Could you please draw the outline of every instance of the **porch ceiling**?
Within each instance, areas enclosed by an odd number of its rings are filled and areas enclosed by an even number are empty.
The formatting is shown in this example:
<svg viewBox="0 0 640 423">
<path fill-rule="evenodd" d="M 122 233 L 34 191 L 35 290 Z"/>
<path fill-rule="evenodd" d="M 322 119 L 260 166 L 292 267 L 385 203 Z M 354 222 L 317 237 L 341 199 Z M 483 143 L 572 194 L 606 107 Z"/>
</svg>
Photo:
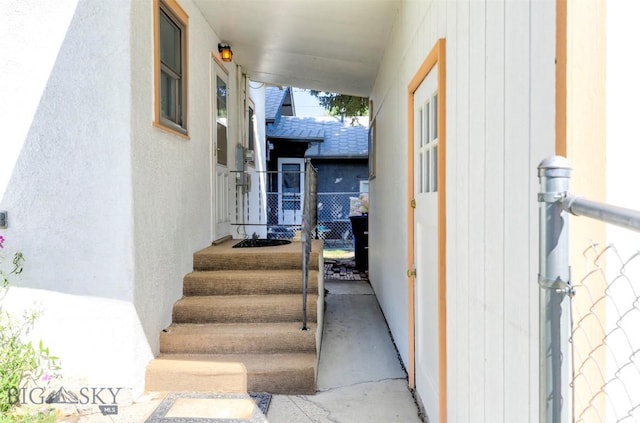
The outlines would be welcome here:
<svg viewBox="0 0 640 423">
<path fill-rule="evenodd" d="M 221 39 L 231 45 L 234 55 L 234 61 L 242 66 L 252 80 L 274 84 L 285 85 L 363 96 L 368 96 L 374 83 L 399 5 L 399 0 L 194 0 L 208 22 Z"/>
</svg>

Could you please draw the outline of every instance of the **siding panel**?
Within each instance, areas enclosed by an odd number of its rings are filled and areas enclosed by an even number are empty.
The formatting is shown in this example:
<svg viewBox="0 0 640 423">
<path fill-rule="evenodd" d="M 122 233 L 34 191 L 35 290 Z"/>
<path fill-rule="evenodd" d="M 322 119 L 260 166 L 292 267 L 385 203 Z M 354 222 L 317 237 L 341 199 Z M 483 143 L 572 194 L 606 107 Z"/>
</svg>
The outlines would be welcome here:
<svg viewBox="0 0 640 423">
<path fill-rule="evenodd" d="M 455 62 L 455 74 L 449 74 L 450 85 L 456 85 L 456 98 L 455 109 L 449 108 L 448 120 L 455 122 L 456 137 L 453 142 L 449 141 L 448 152 L 455 152 L 455 156 L 451 157 L 448 168 L 456 173 L 455 191 L 450 193 L 455 199 L 451 202 L 455 212 L 455 222 L 457 231 L 453 234 L 457 240 L 454 254 L 448 254 L 449 259 L 456 261 L 454 265 L 457 269 L 457 275 L 455 289 L 449 283 L 447 294 L 450 302 L 457 301 L 456 315 L 450 318 L 456 320 L 457 333 L 450 335 L 451 342 L 458 342 L 458 353 L 453 359 L 455 366 L 449 366 L 458 370 L 457 379 L 453 384 L 456 390 L 450 393 L 449 413 L 450 421 L 470 421 L 471 390 L 470 385 L 470 330 L 468 322 L 470 313 L 469 292 L 470 259 L 469 244 L 469 199 L 468 195 L 470 183 L 469 169 L 470 163 L 469 151 L 470 115 L 469 101 L 470 79 L 470 70 L 468 58 L 470 53 L 470 34 L 469 30 L 470 6 L 468 1 L 456 2 L 456 49 L 448 52 L 449 62 Z M 458 400 L 454 407 L 453 400 L 457 395 Z M 453 224 L 452 219 L 448 219 L 449 226 Z M 449 134 L 455 129 L 448 127 Z"/>
<path fill-rule="evenodd" d="M 484 189 L 484 208 L 485 278 L 484 295 L 486 302 L 485 324 L 486 332 L 484 382 L 486 399 L 485 422 L 501 421 L 504 404 L 504 354 L 503 345 L 505 340 L 503 331 L 504 309 L 504 273 L 503 266 L 504 244 L 504 187 L 505 173 L 504 168 L 505 86 L 504 78 L 505 56 L 504 58 L 505 26 L 504 3 L 488 1 L 486 8 L 486 59 L 484 76 L 486 83 L 484 106 L 486 111 L 484 165 L 485 170 Z"/>
<path fill-rule="evenodd" d="M 531 305 L 537 304 L 537 296 L 531 297 L 529 287 L 531 269 L 521 264 L 528 262 L 530 250 L 535 248 L 533 244 L 516 241 L 528 238 L 528 210 L 533 200 L 532 193 L 526 188 L 536 173 L 533 169 L 526 173 L 519 170 L 529 168 L 530 144 L 529 135 L 530 95 L 522 95 L 529 92 L 530 60 L 528 48 L 530 40 L 529 21 L 529 9 L 526 3 L 506 3 L 505 85 L 505 120 L 506 124 L 505 137 L 505 174 L 512 176 L 505 179 L 505 215 L 510 218 L 505 223 L 505 231 L 518 231 L 518 237 L 505 237 L 505 272 L 504 295 L 510 300 L 505 302 L 505 341 L 504 346 L 505 386 L 520 386 L 519 392 L 513 389 L 504 391 L 505 407 L 505 421 L 525 421 L 528 417 L 521 414 L 529 405 L 530 391 L 537 391 L 531 384 L 531 380 L 526 363 L 530 358 L 528 334 L 529 312 Z"/>
<path fill-rule="evenodd" d="M 484 419 L 486 395 L 485 386 L 485 359 L 484 355 L 487 339 L 485 321 L 484 317 L 486 312 L 485 287 L 484 196 L 484 186 L 485 172 L 484 165 L 486 112 L 484 107 L 486 92 L 484 73 L 485 67 L 486 49 L 486 1 L 471 1 L 470 12 L 470 53 L 468 58 L 470 66 L 470 84 L 469 107 L 470 112 L 469 133 L 469 167 L 470 183 L 469 200 L 470 212 L 468 216 L 469 222 L 469 243 L 470 265 L 468 279 L 469 288 L 470 338 L 469 342 L 470 358 L 470 368 L 469 381 L 471 390 L 469 411 L 471 416 Z"/>
<path fill-rule="evenodd" d="M 529 199 L 535 199 L 538 191 L 538 183 L 536 169 L 542 159 L 555 153 L 555 55 L 549 55 L 548 51 L 555 52 L 555 3 L 550 7 L 545 2 L 531 1 L 530 5 L 529 82 L 530 109 L 529 128 L 529 166 L 530 172 Z M 538 300 L 539 292 L 537 281 L 538 245 L 538 206 L 536 201 L 529 201 L 529 246 L 530 244 L 528 273 L 529 279 L 529 332 L 530 362 L 531 369 L 529 386 L 531 386 L 529 408 L 530 422 L 538 422 L 538 406 L 539 366 L 538 354 L 539 344 L 538 340 L 539 326 Z"/>
<path fill-rule="evenodd" d="M 453 55 L 447 59 L 447 107 L 449 111 L 447 115 L 447 156 L 449 163 L 447 167 L 447 214 L 453 218 L 448 218 L 447 227 L 448 238 L 447 243 L 450 251 L 467 251 L 459 247 L 461 241 L 466 247 L 466 227 L 458 217 L 467 214 L 465 202 L 460 201 L 456 193 L 466 190 L 467 181 L 465 177 L 466 173 L 461 174 L 458 170 L 462 155 L 466 160 L 466 151 L 460 148 L 466 138 L 467 129 L 461 130 L 460 126 L 468 122 L 468 117 L 461 116 L 460 108 L 467 112 L 467 100 L 463 97 L 468 91 L 468 84 L 461 85 L 458 76 L 466 71 L 458 66 L 457 54 L 462 50 L 468 55 L 468 34 L 461 37 L 458 31 L 459 26 L 457 21 L 461 3 L 447 3 L 446 14 L 448 32 L 447 37 L 447 54 Z M 468 332 L 466 322 L 468 314 L 468 307 L 466 303 L 466 284 L 460 283 L 466 280 L 466 264 L 468 260 L 464 255 L 451 255 L 447 255 L 447 295 L 449 299 L 447 306 L 447 328 L 448 332 L 447 345 L 449 360 L 457 365 L 448 367 L 448 381 L 447 392 L 448 398 L 455 398 L 455 403 L 464 406 L 448 407 L 448 421 L 461 421 L 465 419 L 469 396 L 469 386 L 466 379 L 468 374 Z M 466 136 L 460 138 L 460 132 Z M 465 82 L 469 81 L 467 76 Z"/>
</svg>

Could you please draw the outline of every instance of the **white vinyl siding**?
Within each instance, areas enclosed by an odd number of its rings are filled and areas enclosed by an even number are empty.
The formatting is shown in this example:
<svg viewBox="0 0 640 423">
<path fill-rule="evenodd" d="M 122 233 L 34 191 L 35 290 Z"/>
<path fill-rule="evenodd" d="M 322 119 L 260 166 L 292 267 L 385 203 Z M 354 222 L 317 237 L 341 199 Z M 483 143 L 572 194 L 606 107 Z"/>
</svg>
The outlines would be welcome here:
<svg viewBox="0 0 640 423">
<path fill-rule="evenodd" d="M 371 196 L 376 200 L 370 215 L 370 278 L 404 361 L 408 361 L 407 284 L 406 279 L 407 248 L 403 237 L 396 236 L 407 227 L 408 196 L 406 191 L 407 133 L 407 85 L 439 38 L 446 38 L 447 118 L 446 185 L 447 241 L 446 291 L 447 305 L 447 372 L 448 422 L 538 421 L 538 384 L 537 186 L 536 165 L 546 156 L 554 153 L 555 83 L 555 2 L 474 0 L 453 2 L 431 1 L 403 2 L 371 97 L 376 107 L 378 162 L 376 179 L 371 181 Z"/>
</svg>

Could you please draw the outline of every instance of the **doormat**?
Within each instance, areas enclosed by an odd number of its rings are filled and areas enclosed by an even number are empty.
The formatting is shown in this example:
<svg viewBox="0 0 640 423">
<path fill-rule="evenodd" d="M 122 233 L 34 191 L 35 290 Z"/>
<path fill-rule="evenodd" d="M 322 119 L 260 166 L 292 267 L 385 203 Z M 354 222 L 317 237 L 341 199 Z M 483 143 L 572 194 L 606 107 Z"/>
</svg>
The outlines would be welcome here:
<svg viewBox="0 0 640 423">
<path fill-rule="evenodd" d="M 325 280 L 363 281 L 368 281 L 368 270 L 362 270 L 356 269 L 355 260 L 351 259 L 324 259 L 324 276 Z"/>
<path fill-rule="evenodd" d="M 169 393 L 146 421 L 147 423 L 266 423 L 266 415 L 272 395 L 267 393 L 231 394 L 201 393 Z"/>
<path fill-rule="evenodd" d="M 279 246 L 284 245 L 291 244 L 291 240 L 277 239 L 263 239 L 257 238 L 259 239 L 248 238 L 250 239 L 245 239 L 233 245 L 232 248 L 251 248 L 262 247 Z"/>
</svg>

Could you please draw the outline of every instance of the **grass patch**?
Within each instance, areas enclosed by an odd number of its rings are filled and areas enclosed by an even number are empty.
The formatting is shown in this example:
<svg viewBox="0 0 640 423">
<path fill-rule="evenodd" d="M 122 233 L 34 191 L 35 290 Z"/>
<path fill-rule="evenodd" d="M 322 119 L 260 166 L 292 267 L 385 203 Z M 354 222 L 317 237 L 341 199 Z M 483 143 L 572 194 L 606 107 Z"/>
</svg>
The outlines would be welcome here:
<svg viewBox="0 0 640 423">
<path fill-rule="evenodd" d="M 326 259 L 351 259 L 355 257 L 354 252 L 355 251 L 343 249 L 323 249 L 323 257 Z"/>
<path fill-rule="evenodd" d="M 5 415 L 0 415 L 0 423 L 55 423 L 57 420 L 58 414 L 54 408 L 47 408 L 38 410 L 36 407 L 15 407 Z"/>
</svg>

